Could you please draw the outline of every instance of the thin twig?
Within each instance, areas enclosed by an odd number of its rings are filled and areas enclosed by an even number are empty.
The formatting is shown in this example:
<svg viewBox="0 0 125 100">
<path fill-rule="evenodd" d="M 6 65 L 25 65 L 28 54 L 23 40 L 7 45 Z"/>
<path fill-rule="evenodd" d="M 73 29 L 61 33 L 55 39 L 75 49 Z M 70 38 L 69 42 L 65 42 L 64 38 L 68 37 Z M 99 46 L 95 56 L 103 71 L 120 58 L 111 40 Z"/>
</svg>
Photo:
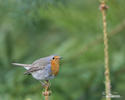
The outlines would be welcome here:
<svg viewBox="0 0 125 100">
<path fill-rule="evenodd" d="M 51 91 L 49 91 L 49 87 L 50 87 L 49 81 L 46 81 L 46 83 L 44 87 L 45 91 L 41 94 L 43 94 L 44 97 L 45 95 L 45 100 L 49 100 L 49 96 L 51 95 Z"/>
<path fill-rule="evenodd" d="M 105 89 L 106 96 L 106 100 L 111 100 L 111 96 L 110 98 L 111 94 L 111 88 L 110 75 L 109 66 L 109 62 L 108 47 L 108 41 L 107 30 L 106 15 L 106 11 L 108 7 L 107 6 L 105 3 L 106 2 L 101 2 L 100 9 L 102 13 L 103 25 L 104 39 L 104 53 L 105 57 L 104 55 L 105 63 L 105 87 L 106 91 Z"/>
</svg>

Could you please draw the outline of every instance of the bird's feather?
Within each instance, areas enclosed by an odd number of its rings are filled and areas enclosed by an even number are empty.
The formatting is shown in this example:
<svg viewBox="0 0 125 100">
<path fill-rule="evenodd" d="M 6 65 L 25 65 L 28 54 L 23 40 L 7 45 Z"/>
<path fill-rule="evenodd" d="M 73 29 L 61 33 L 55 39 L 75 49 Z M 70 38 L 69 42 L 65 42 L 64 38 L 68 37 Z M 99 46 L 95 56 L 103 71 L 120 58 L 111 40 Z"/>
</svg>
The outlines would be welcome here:
<svg viewBox="0 0 125 100">
<path fill-rule="evenodd" d="M 27 75 L 25 74 L 31 74 L 33 72 L 44 69 L 45 67 L 46 66 L 42 67 L 44 66 L 40 67 L 32 67 L 23 74 Z"/>
<path fill-rule="evenodd" d="M 11 63 L 14 65 L 25 67 L 30 67 L 32 65 L 30 64 L 25 64 L 15 63 Z"/>
<path fill-rule="evenodd" d="M 33 62 L 32 64 L 34 67 L 38 66 L 36 67 L 41 66 L 45 66 L 51 63 L 51 61 L 54 56 L 53 55 L 51 56 L 46 57 L 42 58 L 41 58 Z"/>
</svg>

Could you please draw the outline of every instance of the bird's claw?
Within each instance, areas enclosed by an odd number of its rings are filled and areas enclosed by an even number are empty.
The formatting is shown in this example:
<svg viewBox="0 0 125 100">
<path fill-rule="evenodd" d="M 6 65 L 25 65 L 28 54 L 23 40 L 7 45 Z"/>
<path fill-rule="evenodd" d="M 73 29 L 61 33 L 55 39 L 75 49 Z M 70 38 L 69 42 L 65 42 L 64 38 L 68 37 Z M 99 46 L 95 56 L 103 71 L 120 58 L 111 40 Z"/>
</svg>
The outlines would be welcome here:
<svg viewBox="0 0 125 100">
<path fill-rule="evenodd" d="M 45 87 L 49 88 L 50 86 L 49 82 L 47 81 L 43 82 L 41 82 L 43 88 L 47 88 Z"/>
</svg>

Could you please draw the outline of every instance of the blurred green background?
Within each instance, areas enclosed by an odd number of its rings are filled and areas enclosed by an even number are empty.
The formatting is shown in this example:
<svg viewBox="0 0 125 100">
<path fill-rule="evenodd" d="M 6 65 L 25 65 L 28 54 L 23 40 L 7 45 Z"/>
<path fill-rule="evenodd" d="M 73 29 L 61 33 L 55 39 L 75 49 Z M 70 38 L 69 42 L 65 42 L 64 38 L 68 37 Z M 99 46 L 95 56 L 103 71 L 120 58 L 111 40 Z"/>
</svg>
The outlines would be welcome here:
<svg viewBox="0 0 125 100">
<path fill-rule="evenodd" d="M 104 58 L 103 47 L 104 49 L 103 41 L 102 20 L 102 16 L 99 10 L 99 0 L 0 0 L 0 100 L 43 100 L 41 84 L 31 76 L 27 76 L 23 75 L 25 69 L 17 67 L 11 65 L 12 62 L 31 63 L 36 59 L 54 54 L 60 55 L 64 58 L 63 63 L 60 68 L 59 75 L 55 79 L 51 80 L 51 87 L 52 95 L 49 100 L 104 100 L 104 94 L 103 94 L 105 90 L 104 85 Z M 125 0 L 109 0 L 108 3 L 109 8 L 107 12 L 107 17 L 109 40 L 109 46 L 110 66 L 112 86 L 112 94 L 116 94 L 122 96 L 116 100 L 125 100 Z"/>
</svg>

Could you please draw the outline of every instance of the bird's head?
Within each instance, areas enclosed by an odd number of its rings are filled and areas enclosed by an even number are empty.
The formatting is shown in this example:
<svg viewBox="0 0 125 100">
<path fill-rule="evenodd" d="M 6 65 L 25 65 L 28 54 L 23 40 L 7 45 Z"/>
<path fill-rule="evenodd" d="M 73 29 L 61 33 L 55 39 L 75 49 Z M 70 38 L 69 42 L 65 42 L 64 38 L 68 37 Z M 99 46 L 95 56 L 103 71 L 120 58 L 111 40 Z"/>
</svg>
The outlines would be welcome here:
<svg viewBox="0 0 125 100">
<path fill-rule="evenodd" d="M 61 60 L 62 58 L 63 57 L 57 56 L 53 56 L 52 60 Z"/>
</svg>

